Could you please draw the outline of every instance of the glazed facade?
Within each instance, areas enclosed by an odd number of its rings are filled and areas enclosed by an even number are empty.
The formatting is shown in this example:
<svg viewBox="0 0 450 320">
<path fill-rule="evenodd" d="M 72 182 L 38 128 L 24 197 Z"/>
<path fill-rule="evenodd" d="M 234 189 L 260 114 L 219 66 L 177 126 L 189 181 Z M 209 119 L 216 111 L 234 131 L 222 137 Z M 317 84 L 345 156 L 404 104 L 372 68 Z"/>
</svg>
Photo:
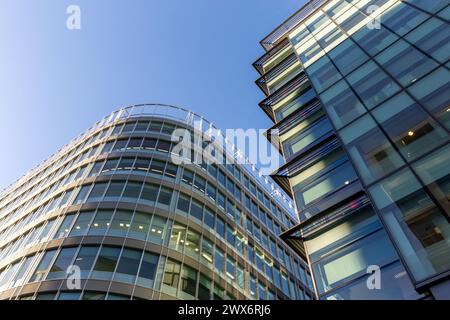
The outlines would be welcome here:
<svg viewBox="0 0 450 320">
<path fill-rule="evenodd" d="M 280 192 L 274 196 L 272 186 L 246 165 L 187 164 L 175 165 L 171 160 L 172 147 L 171 134 L 178 127 L 196 134 L 202 134 L 214 127 L 208 121 L 185 109 L 162 105 L 139 105 L 119 110 L 96 124 L 2 193 L 0 203 L 0 299 L 87 299 L 313 299 L 312 281 L 306 263 L 278 238 L 279 234 L 298 223 Z M 227 146 L 212 142 L 216 151 L 230 157 Z M 192 156 L 202 155 L 202 145 L 196 145 Z M 204 127 L 193 130 L 194 120 L 201 120 Z M 80 281 L 74 283 L 72 270 L 78 273 Z"/>
<path fill-rule="evenodd" d="M 278 146 L 287 163 L 272 175 L 274 179 L 295 199 L 300 224 L 283 234 L 283 238 L 309 262 L 313 275 L 317 297 L 321 299 L 450 299 L 450 203 L 449 133 L 450 129 L 450 2 L 446 0 L 315 0 L 308 3 L 260 42 L 267 52 L 253 64 L 261 75 L 256 83 L 268 97 L 259 105 L 273 121 L 280 134 Z M 367 268 L 374 265 L 381 269 L 381 290 L 370 290 L 366 284 L 369 274 Z"/>
</svg>

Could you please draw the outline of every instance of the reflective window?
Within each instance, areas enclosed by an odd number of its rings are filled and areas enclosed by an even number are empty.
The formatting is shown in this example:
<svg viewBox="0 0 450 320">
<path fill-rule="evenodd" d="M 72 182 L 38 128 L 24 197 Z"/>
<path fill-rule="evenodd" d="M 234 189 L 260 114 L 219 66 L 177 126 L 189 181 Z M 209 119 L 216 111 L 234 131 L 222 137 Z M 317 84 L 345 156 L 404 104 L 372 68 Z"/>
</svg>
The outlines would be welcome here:
<svg viewBox="0 0 450 320">
<path fill-rule="evenodd" d="M 399 38 L 394 34 L 383 27 L 379 29 L 372 29 L 365 27 L 363 27 L 351 37 L 365 50 L 370 54 L 374 55 L 378 53 Z"/>
<path fill-rule="evenodd" d="M 416 98 L 448 128 L 450 129 L 450 95 L 448 94 L 450 91 L 450 71 L 441 67 L 407 89 L 412 93 L 412 95 Z"/>
<path fill-rule="evenodd" d="M 312 83 L 317 92 L 320 92 L 324 90 L 342 77 L 337 70 L 332 64 L 330 60 L 326 55 L 316 62 L 307 68 L 307 72 Z"/>
<path fill-rule="evenodd" d="M 374 116 L 384 129 L 400 151 L 407 160 L 413 160 L 448 140 L 448 134 L 420 107 L 406 94 L 402 93 L 389 100 L 377 108 L 373 112 Z"/>
<path fill-rule="evenodd" d="M 138 270 L 142 253 L 141 251 L 129 249 L 123 249 L 120 259 L 118 263 L 116 272 L 114 276 L 114 281 L 125 282 L 125 283 L 134 284 Z"/>
<path fill-rule="evenodd" d="M 332 121 L 336 128 L 340 128 L 356 118 L 366 112 L 366 110 L 347 84 L 344 80 L 342 80 L 320 95 L 322 101 Z"/>
<path fill-rule="evenodd" d="M 373 62 L 369 61 L 349 75 L 347 78 L 350 84 L 363 101 L 363 102 L 369 109 L 382 102 L 400 90 L 399 86 L 393 82 L 394 81 Z"/>
<path fill-rule="evenodd" d="M 448 221 L 421 187 L 418 181 L 411 172 L 405 169 L 369 189 L 376 205 L 380 211 L 387 226 L 409 268 L 417 281 L 447 270 L 450 266 L 450 225 Z"/>
<path fill-rule="evenodd" d="M 363 180 L 367 184 L 403 165 L 403 161 L 381 131 L 370 117 L 366 115 L 356 121 L 341 131 L 341 136 L 344 142 L 347 146 L 348 151 Z"/>
<path fill-rule="evenodd" d="M 345 75 L 349 73 L 364 62 L 369 58 L 359 47 L 357 47 L 351 39 L 347 39 L 330 52 L 329 55 L 340 71 Z"/>
<path fill-rule="evenodd" d="M 429 17 L 429 15 L 422 12 L 412 7 L 401 2 L 397 2 L 397 3 L 383 13 L 380 18 L 381 18 L 382 23 L 388 27 L 401 36 L 405 34 Z"/>
<path fill-rule="evenodd" d="M 438 66 L 436 62 L 433 61 L 403 40 L 399 40 L 381 53 L 375 59 L 396 79 L 403 85 L 406 86 L 414 82 L 419 78 Z"/>
<path fill-rule="evenodd" d="M 156 271 L 159 257 L 157 255 L 146 252 L 145 251 L 143 258 L 142 263 L 140 267 L 138 278 L 136 284 L 144 287 L 151 288 L 153 287 L 153 282 L 155 278 Z"/>
<path fill-rule="evenodd" d="M 412 43 L 416 45 L 439 61 L 444 62 L 450 58 L 450 25 L 436 18 L 431 18 L 406 36 L 405 38 Z"/>
<path fill-rule="evenodd" d="M 77 248 L 62 248 L 58 256 L 52 266 L 47 276 L 46 280 L 55 279 L 61 279 L 65 278 L 68 274 L 69 268 L 72 264 Z"/>
<path fill-rule="evenodd" d="M 109 280 L 111 279 L 117 263 L 119 256 L 120 252 L 120 248 L 108 247 L 102 247 L 96 263 L 91 277 L 95 279 L 105 280 Z"/>
</svg>

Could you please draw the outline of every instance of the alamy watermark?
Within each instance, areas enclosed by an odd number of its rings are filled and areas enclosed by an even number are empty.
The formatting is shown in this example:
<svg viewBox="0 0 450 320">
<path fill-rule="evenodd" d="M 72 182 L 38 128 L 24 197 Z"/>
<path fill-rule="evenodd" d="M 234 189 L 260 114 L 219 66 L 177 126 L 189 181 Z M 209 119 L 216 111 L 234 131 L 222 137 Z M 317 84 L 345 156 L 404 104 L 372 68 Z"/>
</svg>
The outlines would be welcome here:
<svg viewBox="0 0 450 320">
<path fill-rule="evenodd" d="M 77 5 L 69 5 L 66 10 L 66 14 L 68 15 L 66 22 L 66 25 L 67 29 L 72 30 L 80 30 L 81 28 L 81 8 Z"/>
</svg>

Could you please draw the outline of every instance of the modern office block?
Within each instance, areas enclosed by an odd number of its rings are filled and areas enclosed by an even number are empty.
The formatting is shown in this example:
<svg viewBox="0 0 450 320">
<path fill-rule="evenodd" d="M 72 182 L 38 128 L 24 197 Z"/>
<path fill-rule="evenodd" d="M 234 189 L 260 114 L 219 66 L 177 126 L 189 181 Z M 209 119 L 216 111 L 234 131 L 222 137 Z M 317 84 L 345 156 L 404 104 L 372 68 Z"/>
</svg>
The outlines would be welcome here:
<svg viewBox="0 0 450 320">
<path fill-rule="evenodd" d="M 296 204 L 300 224 L 283 234 L 283 239 L 308 261 L 312 271 L 317 295 L 319 299 L 450 299 L 450 148 L 449 141 L 450 119 L 450 2 L 446 0 L 316 0 L 309 2 L 261 41 L 266 53 L 253 64 L 261 76 L 256 82 L 267 97 L 259 105 L 274 123 L 273 129 L 279 129 L 279 140 L 276 144 L 287 163 L 271 175 L 287 193 L 291 193 Z M 377 269 L 380 273 L 381 289 L 376 285 Z"/>
<path fill-rule="evenodd" d="M 0 197 L 0 299 L 284 299 L 312 299 L 314 294 L 308 266 L 277 236 L 297 223 L 294 213 L 280 193 L 274 194 L 271 183 L 262 178 L 246 164 L 219 165 L 205 163 L 175 165 L 171 157 L 174 143 L 171 138 L 173 130 L 182 128 L 204 136 L 214 128 L 210 122 L 185 109 L 161 105 L 140 105 L 121 109 L 96 124 L 4 191 Z M 231 159 L 234 152 L 226 145 L 213 141 L 214 150 Z M 196 145 L 192 155 L 201 155 L 204 144 Z M 194 129 L 193 124 L 201 120 L 202 127 Z"/>
</svg>

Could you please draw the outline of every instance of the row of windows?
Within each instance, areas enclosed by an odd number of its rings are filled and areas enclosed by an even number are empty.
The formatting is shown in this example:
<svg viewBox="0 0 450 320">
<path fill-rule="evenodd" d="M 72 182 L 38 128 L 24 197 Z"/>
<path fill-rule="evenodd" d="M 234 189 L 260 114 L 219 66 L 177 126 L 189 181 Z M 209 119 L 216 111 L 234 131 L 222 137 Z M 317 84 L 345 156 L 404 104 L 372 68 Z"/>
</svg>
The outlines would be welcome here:
<svg viewBox="0 0 450 320">
<path fill-rule="evenodd" d="M 151 173 L 156 173 L 164 168 L 167 176 L 174 176 L 177 170 L 175 166 L 169 163 L 165 164 L 156 160 L 149 164 L 150 160 L 138 157 L 136 160 L 129 158 L 125 158 L 113 160 L 108 160 L 102 168 L 102 163 L 96 163 L 92 169 L 90 175 L 95 175 L 101 170 L 101 172 L 117 169 L 125 169 L 136 168 L 139 170 L 146 170 L 148 167 Z M 3 217 L 1 223 L 6 224 L 18 215 L 25 209 L 35 204 L 60 187 L 82 177 L 85 173 L 87 166 L 83 166 L 80 170 L 74 171 L 51 185 L 19 208 L 12 214 Z M 248 178 L 243 174 L 243 182 L 254 195 L 267 206 L 272 208 L 272 212 L 276 214 L 285 223 L 292 225 L 293 223 L 274 203 L 270 201 L 256 185 Z M 223 171 L 214 165 L 207 166 L 208 174 L 216 176 L 214 178 L 221 182 L 227 179 L 227 189 L 235 192 L 236 196 L 240 190 L 240 187 L 232 183 L 230 179 L 226 177 Z M 120 149 L 129 147 L 131 140 L 125 144 L 120 140 L 116 142 L 109 142 L 103 148 L 98 146 L 83 153 L 87 156 L 80 158 L 80 161 L 88 157 L 95 155 L 100 148 L 102 153 L 108 152 L 119 144 Z M 226 165 L 228 171 L 232 171 L 233 165 Z M 69 163 L 65 168 L 69 168 L 74 165 Z M 142 139 L 138 144 L 142 146 Z"/>
<path fill-rule="evenodd" d="M 401 252 L 416 282 L 422 281 L 434 275 L 448 270 L 450 266 L 448 256 L 450 245 L 448 233 L 450 229 L 448 221 L 449 172 L 445 165 L 447 160 L 450 123 L 449 105 L 450 73 L 447 62 L 450 58 L 449 41 L 450 27 L 445 0 L 425 6 L 423 1 L 364 1 L 366 5 L 380 4 L 381 29 L 372 29 L 365 26 L 349 32 L 341 22 L 339 32 L 346 31 L 349 37 L 332 50 L 322 55 L 308 65 L 307 72 L 344 144 L 353 163 Z M 432 16 L 417 8 L 439 14 Z"/>
<path fill-rule="evenodd" d="M 17 218 L 22 212 L 38 203 L 54 191 L 61 187 L 86 176 L 91 176 L 97 174 L 108 172 L 114 170 L 125 169 L 148 170 L 144 167 L 148 167 L 149 172 L 156 174 L 160 174 L 163 169 L 166 177 L 175 177 L 177 169 L 173 164 L 160 161 L 156 159 L 152 160 L 141 158 L 123 157 L 120 159 L 107 159 L 103 165 L 103 161 L 95 163 L 92 168 L 89 168 L 93 165 L 86 165 L 77 170 L 73 171 L 65 176 L 60 180 L 56 182 L 41 193 L 30 200 L 21 207 L 17 209 L 14 213 L 4 217 L 2 223 L 4 225 Z M 271 208 L 273 212 L 277 212 L 279 217 L 280 216 L 284 217 L 285 222 L 292 226 L 292 222 L 286 218 L 286 215 L 281 214 L 280 209 L 273 205 Z M 229 191 L 231 185 L 234 191 L 235 196 L 240 189 L 240 187 L 235 185 L 228 178 L 228 189 Z M 262 197 L 265 204 L 271 204 L 267 197 Z M 42 213 L 42 209 L 52 207 L 45 205 L 36 211 Z M 249 203 L 249 197 L 245 194 L 246 203 Z M 259 199 L 262 199 L 259 195 L 263 195 L 258 192 Z M 213 172 L 212 168 L 207 171 L 209 172 Z M 214 171 L 215 172 L 219 172 L 219 176 L 221 171 L 222 170 Z M 266 219 L 260 219 L 265 223 Z M 207 189 L 211 192 L 211 187 Z M 250 184 L 250 190 L 253 189 Z M 7 233 L 12 234 L 9 230 Z M 90 174 L 86 174 L 89 170 Z"/>
<path fill-rule="evenodd" d="M 125 133 L 133 130 L 142 132 L 144 127 L 140 121 L 126 123 L 103 129 L 91 137 L 83 142 L 57 161 L 34 177 L 29 179 L 20 187 L 21 193 L 16 193 L 11 190 L 0 202 L 0 207 L 3 205 L 0 212 L 3 213 L 23 199 L 20 195 L 27 194 L 31 194 L 49 183 L 53 179 L 67 171 L 67 169 L 86 158 L 95 154 L 94 150 L 87 150 L 82 153 L 83 149 L 93 143 L 108 136 L 120 133 L 121 132 Z M 139 143 L 137 140 L 130 140 L 127 146 L 122 145 L 126 142 L 119 142 L 113 149 L 126 148 L 146 148 L 155 149 L 159 151 L 170 151 L 170 142 L 163 140 L 157 141 L 155 146 L 155 139 L 145 139 Z M 267 204 L 268 198 L 267 194 L 263 196 L 264 192 L 260 190 L 248 176 L 242 173 L 238 166 L 234 165 L 226 165 L 226 170 L 240 182 L 244 183 L 254 195 L 264 199 Z M 152 120 L 142 122 L 148 124 L 148 131 L 170 134 L 174 128 L 179 128 L 170 123 Z M 103 153 L 111 151 L 112 147 L 109 143 L 103 149 Z M 67 162 L 69 158 L 74 158 L 69 162 Z M 273 202 L 271 206 L 276 206 Z M 9 205 L 5 206 L 6 201 Z M 65 166 L 61 165 L 66 162 Z M 193 140 L 195 135 L 192 135 Z M 79 156 L 75 157 L 76 153 Z"/>
<path fill-rule="evenodd" d="M 164 236 L 164 229 L 165 221 L 155 217 L 150 226 L 150 221 L 146 213 L 135 213 L 132 223 L 133 212 L 124 211 L 118 212 L 114 215 L 114 221 L 110 221 L 113 215 L 112 211 L 103 211 L 98 213 L 92 223 L 94 212 L 86 212 L 79 216 L 74 228 L 70 231 L 64 232 L 74 219 L 74 215 L 68 215 L 57 233 L 57 237 L 90 235 L 127 236 L 132 238 L 154 242 L 161 244 Z M 158 199 L 158 203 L 166 207 L 170 204 L 172 191 L 163 187 L 159 191 L 159 187 L 155 185 L 132 182 L 127 183 L 116 181 L 108 183 L 98 183 L 93 186 L 82 186 L 73 203 L 78 204 L 91 201 L 125 201 L 129 199 L 134 203 L 139 196 L 142 203 L 149 202 L 153 203 Z M 231 248 L 236 249 L 241 255 L 245 255 L 243 242 L 245 237 L 239 232 L 236 236 L 237 230 L 224 222 L 221 218 L 215 216 L 212 210 L 195 201 L 190 205 L 191 199 L 180 193 L 177 209 L 199 220 L 199 224 L 204 220 L 205 225 L 215 230 L 217 235 L 228 242 Z M 48 224 L 39 226 L 25 234 L 2 250 L 1 254 L 2 258 L 13 254 L 17 251 L 48 239 L 48 234 L 55 220 L 51 220 Z M 294 272 L 290 260 L 289 253 L 285 252 L 280 245 L 276 251 L 276 242 L 265 233 L 260 231 L 259 227 L 255 224 L 251 225 L 251 221 L 247 224 L 248 229 L 263 246 L 269 252 L 276 258 L 277 254 L 281 264 L 286 266 L 290 272 Z M 59 198 L 65 198 L 69 192 Z M 254 262 L 249 252 L 249 259 Z M 260 264 L 259 269 L 263 271 Z M 150 232 L 148 238 L 145 237 Z M 294 271 L 298 273 L 296 267 Z"/>
<path fill-rule="evenodd" d="M 226 296 L 224 289 L 218 290 L 218 285 L 214 283 L 214 290 L 212 280 L 188 266 L 171 259 L 166 259 L 150 252 L 140 250 L 110 246 L 83 246 L 49 250 L 43 253 L 28 256 L 10 265 L 0 272 L 0 286 L 2 290 L 38 281 L 61 279 L 67 279 L 73 269 L 80 273 L 81 279 L 91 279 L 121 282 L 161 291 L 176 297 L 187 299 L 222 299 Z M 260 281 L 259 292 L 253 291 L 252 281 L 256 281 L 255 277 L 251 276 L 246 283 L 242 282 L 242 288 L 246 287 L 250 297 L 257 299 L 275 299 L 275 294 L 269 294 L 269 290 Z M 292 283 L 293 297 L 297 297 L 294 283 Z M 243 270 L 238 281 L 244 281 L 244 272 Z M 304 294 L 302 288 L 297 288 L 301 294 L 302 299 Z M 158 279 L 158 275 L 163 279 Z M 75 299 L 73 295 L 71 299 Z"/>
</svg>

